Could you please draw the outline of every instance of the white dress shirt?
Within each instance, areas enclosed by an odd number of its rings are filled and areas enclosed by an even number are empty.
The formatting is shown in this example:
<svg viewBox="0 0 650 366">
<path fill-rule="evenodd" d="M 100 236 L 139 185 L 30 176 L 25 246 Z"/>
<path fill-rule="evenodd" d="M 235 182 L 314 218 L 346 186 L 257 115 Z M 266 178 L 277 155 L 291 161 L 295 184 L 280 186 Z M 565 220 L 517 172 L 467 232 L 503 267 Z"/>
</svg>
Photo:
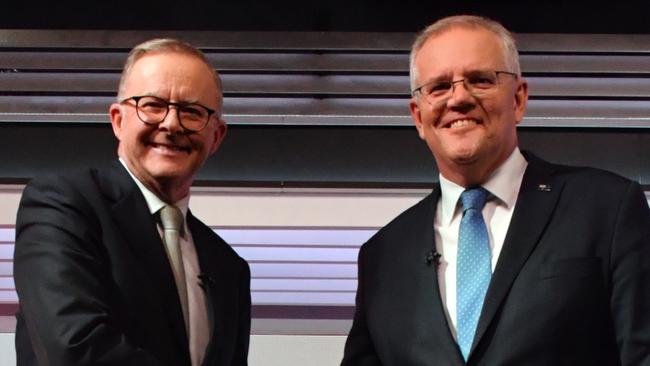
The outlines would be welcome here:
<svg viewBox="0 0 650 366">
<path fill-rule="evenodd" d="M 457 326 L 456 279 L 458 239 L 460 223 L 462 216 L 462 209 L 458 203 L 461 194 L 466 188 L 449 181 L 440 174 L 441 196 L 437 204 L 434 225 L 436 250 L 441 256 L 438 268 L 438 277 L 441 296 L 452 335 L 456 339 Z M 527 163 L 519 149 L 515 148 L 506 161 L 497 169 L 493 173 L 482 186 L 490 193 L 488 200 L 482 211 L 487 228 L 491 252 L 491 267 L 493 272 L 499 257 L 512 216 Z"/>
<path fill-rule="evenodd" d="M 205 294 L 200 286 L 198 277 L 201 273 L 198 262 L 198 258 L 192 237 L 191 232 L 188 228 L 186 219 L 189 205 L 189 194 L 187 196 L 172 204 L 180 209 L 183 214 L 184 219 L 183 228 L 183 234 L 180 239 L 180 246 L 185 274 L 186 284 L 188 295 L 188 306 L 189 324 L 187 325 L 189 342 L 189 347 L 192 365 L 197 366 L 201 365 L 209 340 L 209 326 Z M 167 204 L 152 192 L 130 172 L 125 162 L 121 158 L 119 159 L 142 193 L 145 199 L 151 214 L 154 215 Z M 158 227 L 159 234 L 163 237 L 163 228 L 159 222 Z"/>
</svg>

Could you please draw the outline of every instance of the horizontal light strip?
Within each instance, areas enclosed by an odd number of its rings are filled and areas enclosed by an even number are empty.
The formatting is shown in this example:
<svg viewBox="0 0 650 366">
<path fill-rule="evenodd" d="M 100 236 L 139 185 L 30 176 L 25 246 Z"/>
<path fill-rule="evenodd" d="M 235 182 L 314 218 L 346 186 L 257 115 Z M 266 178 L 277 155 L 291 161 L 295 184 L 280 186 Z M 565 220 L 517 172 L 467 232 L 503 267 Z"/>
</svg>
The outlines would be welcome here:
<svg viewBox="0 0 650 366">
<path fill-rule="evenodd" d="M 5 276 L 0 276 L 0 290 L 12 290 L 12 292 L 15 288 L 15 285 L 13 279 L 13 277 Z"/>
<path fill-rule="evenodd" d="M 243 71 L 256 72 L 312 72 L 403 73 L 408 73 L 408 54 L 406 49 L 403 53 L 356 53 L 352 52 L 322 53 L 295 52 L 265 53 L 262 58 L 257 52 L 240 52 L 232 53 L 210 51 L 207 56 L 213 66 L 223 74 Z M 625 55 L 583 54 L 520 54 L 521 67 L 524 73 L 593 73 L 646 74 L 650 69 L 650 57 L 646 54 Z M 38 51 L 4 52 L 0 63 L 0 68 L 22 70 L 69 70 L 106 71 L 120 72 L 127 54 L 126 50 L 119 52 L 108 51 L 100 53 L 80 51 L 75 52 Z"/>
<path fill-rule="evenodd" d="M 9 261 L 0 261 L 0 276 L 13 276 L 13 262 Z"/>
<path fill-rule="evenodd" d="M 303 292 L 307 293 L 312 292 L 352 292 L 356 291 L 357 285 L 357 281 L 353 279 L 307 279 L 303 278 L 293 279 L 273 279 L 255 278 L 251 280 L 251 291 L 256 292 Z M 11 291 L 15 290 L 15 285 L 13 277 L 9 276 L 0 276 L 0 290 L 7 290 Z"/>
<path fill-rule="evenodd" d="M 344 264 L 336 263 L 332 264 L 300 263 L 250 263 L 252 275 L 256 278 L 299 278 L 318 279 L 323 278 L 346 279 L 356 279 L 357 273 L 357 264 Z"/>
<path fill-rule="evenodd" d="M 373 97 L 380 98 L 389 97 L 410 97 L 409 75 L 349 75 L 317 75 L 304 73 L 288 75 L 284 74 L 222 74 L 224 92 L 228 98 L 249 95 L 265 96 L 270 98 L 287 95 L 302 98 L 313 98 L 317 96 L 334 97 Z M 583 75 L 579 77 L 549 75 L 544 77 L 536 76 L 527 77 L 531 98 L 542 96 L 559 98 L 570 97 L 622 97 L 650 97 L 650 80 L 644 78 L 628 77 L 611 77 L 607 75 L 587 76 Z M 32 93 L 60 95 L 59 92 L 116 94 L 120 73 L 47 72 L 26 72 L 4 73 L 1 91 L 8 95 L 19 95 L 23 93 Z"/>
<path fill-rule="evenodd" d="M 215 230 L 225 241 L 234 246 L 245 245 L 279 245 L 302 246 L 324 245 L 341 246 L 358 246 L 369 239 L 376 231 L 376 229 L 348 229 L 342 230 L 322 229 L 240 229 L 217 228 Z"/>
<path fill-rule="evenodd" d="M 332 264 L 294 263 L 250 263 L 252 274 L 255 278 L 284 279 L 296 279 L 300 278 L 311 279 L 356 279 L 357 273 L 357 268 L 356 264 L 340 264 L 336 263 Z M 13 264 L 10 260 L 6 262 L 0 262 L 0 276 L 13 276 Z"/>
<path fill-rule="evenodd" d="M 319 52 L 341 50 L 351 50 L 355 52 L 377 52 L 408 53 L 414 36 L 413 32 L 298 32 L 278 31 L 248 32 L 226 31 L 186 31 L 170 30 L 166 31 L 130 30 L 49 30 L 11 29 L 0 31 L 0 46 L 7 48 L 45 50 L 64 48 L 68 51 L 75 49 L 83 50 L 90 49 L 108 50 L 121 49 L 128 50 L 135 44 L 154 38 L 172 37 L 187 40 L 207 53 L 225 50 L 262 51 L 269 50 L 281 52 L 300 51 Z M 650 35 L 642 34 L 572 34 L 522 33 L 515 36 L 520 52 L 571 53 L 630 53 L 647 54 Z"/>
<path fill-rule="evenodd" d="M 0 260 L 11 260 L 13 259 L 14 245 L 13 243 L 3 243 L 5 244 L 0 244 Z"/>
<path fill-rule="evenodd" d="M 15 238 L 15 228 L 11 227 L 0 227 L 0 242 L 2 242 L 13 243 Z"/>
<path fill-rule="evenodd" d="M 354 304 L 354 291 L 348 292 L 308 292 L 251 292 L 252 303 L 255 305 L 277 305 L 300 306 L 349 306 Z M 14 304 L 18 302 L 17 293 L 13 290 L 0 290 L 0 304 Z"/>
<path fill-rule="evenodd" d="M 337 292 L 344 291 L 348 292 L 352 291 L 356 291 L 358 281 L 349 279 L 330 279 L 324 280 L 302 279 L 295 279 L 291 280 L 283 279 L 258 279 L 260 278 L 251 280 L 251 290 L 254 291 L 333 291 Z M 2 282 L 0 282 L 1 287 Z"/>
<path fill-rule="evenodd" d="M 235 250 L 245 259 L 250 262 L 307 262 L 318 263 L 339 262 L 355 263 L 358 253 L 358 248 L 351 249 L 329 248 L 274 248 L 265 246 L 252 248 L 246 247 L 235 247 Z"/>
<path fill-rule="evenodd" d="M 314 293 L 292 292 L 251 292 L 252 303 L 255 305 L 278 305 L 301 306 L 305 305 L 318 306 L 348 306 L 354 304 L 355 292 L 325 293 Z"/>
<path fill-rule="evenodd" d="M 18 302 L 18 298 L 16 293 L 15 290 L 0 290 L 0 303 L 16 303 Z"/>
<path fill-rule="evenodd" d="M 375 115 L 265 115 L 223 115 L 229 124 L 254 125 L 315 126 L 320 125 L 353 126 L 412 126 L 413 122 L 410 116 Z M 531 127 L 586 128 L 650 128 L 650 117 L 602 117 L 593 113 L 589 116 L 570 117 L 564 116 L 541 116 L 529 115 L 525 117 L 519 126 L 525 128 Z M 64 123 L 109 123 L 106 114 L 79 113 L 75 114 L 65 113 L 0 113 L 0 122 L 41 122 Z"/>
</svg>

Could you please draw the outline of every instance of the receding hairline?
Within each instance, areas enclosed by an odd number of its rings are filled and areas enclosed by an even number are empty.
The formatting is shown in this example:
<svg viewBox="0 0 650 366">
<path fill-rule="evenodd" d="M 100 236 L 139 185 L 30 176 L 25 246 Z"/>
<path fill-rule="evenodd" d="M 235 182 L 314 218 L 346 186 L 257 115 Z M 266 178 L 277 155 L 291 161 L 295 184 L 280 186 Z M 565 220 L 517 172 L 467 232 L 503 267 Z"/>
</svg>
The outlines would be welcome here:
<svg viewBox="0 0 650 366">
<path fill-rule="evenodd" d="M 412 45 L 409 60 L 409 72 L 410 76 L 411 90 L 417 87 L 417 83 L 418 71 L 415 62 L 415 60 L 419 52 L 430 39 L 441 35 L 455 29 L 485 30 L 493 34 L 497 39 L 501 46 L 506 66 L 510 71 L 515 73 L 519 76 L 521 76 L 520 66 L 517 47 L 513 34 L 502 25 L 494 20 L 485 17 L 470 15 L 457 15 L 441 19 L 429 25 L 418 34 Z"/>
<path fill-rule="evenodd" d="M 204 53 L 200 50 L 185 42 L 179 40 L 168 38 L 159 38 L 146 41 L 134 47 L 129 53 L 123 67 L 119 83 L 117 96 L 118 100 L 123 100 L 126 83 L 135 64 L 141 59 L 147 56 L 174 54 L 184 55 L 195 58 L 204 64 L 212 75 L 214 80 L 217 92 L 217 115 L 221 114 L 223 99 L 222 85 L 219 73 L 213 68 Z"/>
</svg>

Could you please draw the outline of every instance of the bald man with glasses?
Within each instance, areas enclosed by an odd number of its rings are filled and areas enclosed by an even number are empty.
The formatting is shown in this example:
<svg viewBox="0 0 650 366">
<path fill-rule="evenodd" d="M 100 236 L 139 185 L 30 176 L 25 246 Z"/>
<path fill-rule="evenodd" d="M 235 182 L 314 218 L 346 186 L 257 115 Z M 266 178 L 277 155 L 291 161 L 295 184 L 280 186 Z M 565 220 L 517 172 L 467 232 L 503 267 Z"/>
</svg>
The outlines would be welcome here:
<svg viewBox="0 0 650 366">
<path fill-rule="evenodd" d="M 197 171 L 218 148 L 225 136 L 227 127 L 221 118 L 222 94 L 220 78 L 200 51 L 185 43 L 171 39 L 155 39 L 136 46 L 129 54 L 120 81 L 117 101 L 109 109 L 113 132 L 118 141 L 118 160 L 111 167 L 78 169 L 68 173 L 34 179 L 25 188 L 17 214 L 14 277 L 19 300 L 16 335 L 17 362 L 19 366 L 139 365 L 236 366 L 247 365 L 251 310 L 249 265 L 209 228 L 195 217 L 189 209 L 189 191 Z"/>
</svg>

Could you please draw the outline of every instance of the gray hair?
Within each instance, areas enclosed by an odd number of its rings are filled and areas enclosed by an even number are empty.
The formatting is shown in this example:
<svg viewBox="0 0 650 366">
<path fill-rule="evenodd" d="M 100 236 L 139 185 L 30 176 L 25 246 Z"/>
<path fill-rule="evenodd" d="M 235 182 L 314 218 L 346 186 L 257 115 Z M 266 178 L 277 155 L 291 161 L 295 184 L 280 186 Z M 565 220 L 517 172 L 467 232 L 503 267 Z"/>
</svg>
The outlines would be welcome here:
<svg viewBox="0 0 650 366">
<path fill-rule="evenodd" d="M 457 15 L 443 18 L 430 25 L 419 34 L 412 45 L 410 56 L 410 85 L 412 90 L 417 87 L 418 71 L 415 64 L 415 58 L 428 39 L 456 27 L 487 30 L 499 37 L 503 47 L 507 70 L 521 76 L 521 73 L 518 52 L 514 38 L 511 32 L 510 32 L 498 22 L 484 17 L 468 15 Z"/>
<path fill-rule="evenodd" d="M 217 107 L 217 116 L 221 115 L 221 110 L 223 102 L 223 96 L 221 79 L 217 71 L 211 66 L 209 61 L 203 52 L 189 44 L 175 39 L 167 38 L 155 39 L 146 41 L 134 47 L 129 53 L 123 68 L 118 89 L 118 100 L 123 100 L 126 81 L 135 63 L 141 58 L 149 54 L 174 53 L 178 53 L 190 56 L 195 57 L 204 63 L 211 70 L 217 89 L 218 94 Z"/>
</svg>

